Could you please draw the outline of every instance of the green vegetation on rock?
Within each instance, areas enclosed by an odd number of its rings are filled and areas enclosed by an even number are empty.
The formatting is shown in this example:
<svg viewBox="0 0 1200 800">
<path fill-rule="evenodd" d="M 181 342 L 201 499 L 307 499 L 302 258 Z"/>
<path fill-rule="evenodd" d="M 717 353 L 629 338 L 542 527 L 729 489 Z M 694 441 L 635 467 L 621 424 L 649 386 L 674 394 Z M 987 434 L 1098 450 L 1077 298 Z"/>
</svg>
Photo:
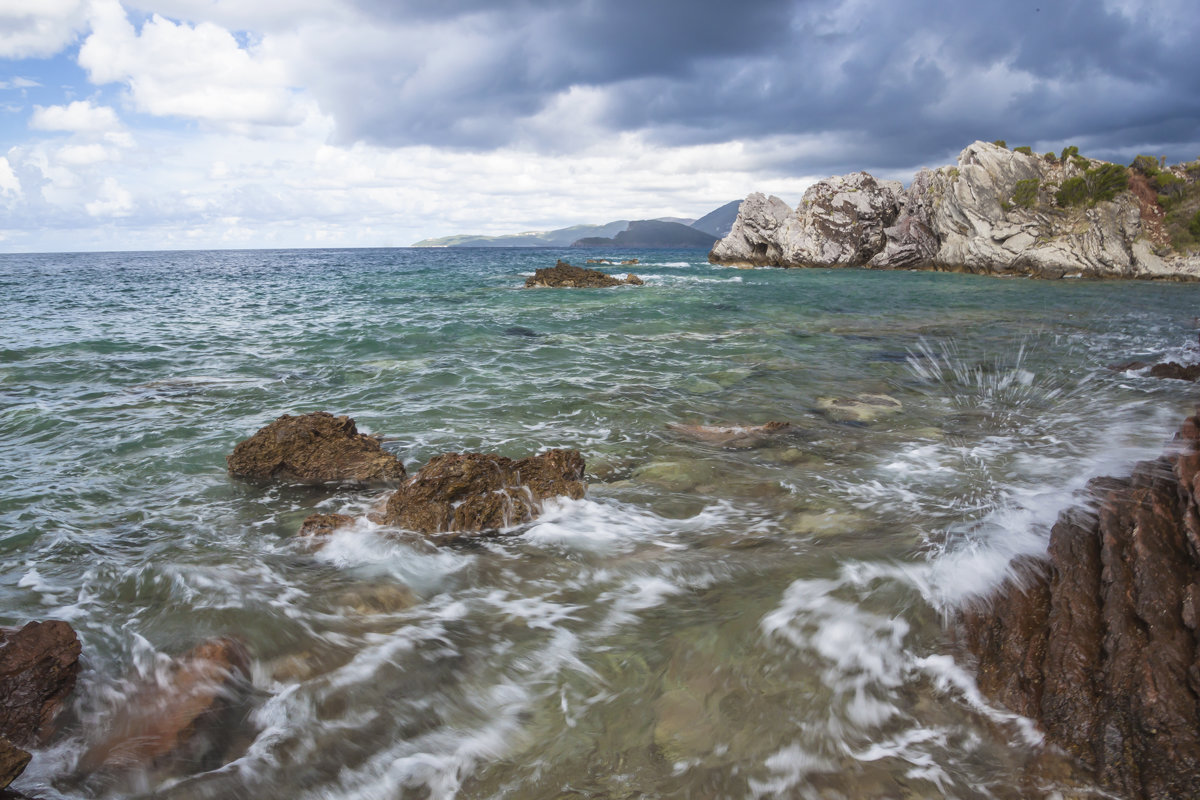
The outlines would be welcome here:
<svg viewBox="0 0 1200 800">
<path fill-rule="evenodd" d="M 1128 188 L 1128 172 L 1126 168 L 1116 164 L 1106 163 L 1093 168 L 1087 169 L 1083 175 L 1064 180 L 1055 196 L 1056 203 L 1062 207 L 1076 206 L 1086 204 L 1090 206 L 1102 201 L 1111 201 L 1121 192 Z"/>
<path fill-rule="evenodd" d="M 1031 208 L 1037 205 L 1038 201 L 1038 192 L 1040 184 L 1040 179 L 1026 179 L 1017 181 L 1015 187 L 1012 198 L 1012 204 L 1025 208 Z"/>
<path fill-rule="evenodd" d="M 1000 139 L 994 141 L 993 144 L 997 146 L 1002 147 L 1007 149 L 1007 145 L 1005 140 Z"/>
<path fill-rule="evenodd" d="M 1029 146 L 1018 146 L 1020 147 L 1013 148 L 1013 152 L 1021 153 L 1025 155 L 1032 155 L 1032 148 Z"/>
<path fill-rule="evenodd" d="M 1065 162 L 1070 158 L 1079 156 L 1079 150 L 1077 146 L 1066 146 L 1061 153 L 1060 161 Z"/>
</svg>

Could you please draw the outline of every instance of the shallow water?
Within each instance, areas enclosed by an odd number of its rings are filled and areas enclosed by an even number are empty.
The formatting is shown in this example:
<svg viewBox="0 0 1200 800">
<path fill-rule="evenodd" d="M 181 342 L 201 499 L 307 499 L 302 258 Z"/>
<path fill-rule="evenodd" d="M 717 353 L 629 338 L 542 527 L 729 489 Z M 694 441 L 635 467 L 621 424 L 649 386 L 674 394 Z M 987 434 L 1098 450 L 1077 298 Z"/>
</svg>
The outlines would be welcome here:
<svg viewBox="0 0 1200 800">
<path fill-rule="evenodd" d="M 0 625 L 62 617 L 81 633 L 85 664 L 59 743 L 39 753 L 16 787 L 49 797 L 285 798 L 1026 797 L 1054 790 L 1026 777 L 1039 748 L 1030 725 L 981 700 L 943 622 L 956 606 L 1000 579 L 1011 555 L 1043 550 L 1050 524 L 1090 478 L 1156 455 L 1197 399 L 1193 385 L 1110 371 L 1105 365 L 1134 358 L 1195 361 L 1197 285 L 1010 280 L 949 274 L 711 268 L 700 251 L 604 253 L 642 259 L 643 288 L 520 291 L 525 275 L 563 256 L 579 264 L 594 251 L 396 250 L 0 255 Z M 588 463 L 588 499 L 553 503 L 539 521 L 475 545 L 439 549 L 364 520 L 314 553 L 293 535 L 312 510 L 365 513 L 382 493 L 250 486 L 227 477 L 223 459 L 235 443 L 282 413 L 347 412 L 414 469 L 438 452 L 481 450 L 517 457 L 548 447 L 579 448 Z M 255 691 L 249 716 L 229 733 L 228 763 L 204 772 L 148 772 L 97 782 L 74 776 L 81 753 L 114 719 L 139 678 L 204 637 L 237 634 L 253 654 Z M 669 424 L 748 425 L 791 421 L 791 431 L 737 450 L 690 438 Z M 830 399 L 892 398 L 857 420 Z"/>
</svg>

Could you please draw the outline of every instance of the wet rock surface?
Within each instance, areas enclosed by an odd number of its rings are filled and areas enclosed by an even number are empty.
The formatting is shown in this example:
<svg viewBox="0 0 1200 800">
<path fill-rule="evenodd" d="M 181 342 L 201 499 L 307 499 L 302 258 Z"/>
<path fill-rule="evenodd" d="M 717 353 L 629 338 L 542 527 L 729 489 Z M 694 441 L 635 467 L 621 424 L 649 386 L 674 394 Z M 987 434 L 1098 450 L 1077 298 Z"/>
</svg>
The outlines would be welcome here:
<svg viewBox="0 0 1200 800">
<path fill-rule="evenodd" d="M 1200 364 L 1182 365 L 1176 362 L 1171 361 L 1154 365 L 1148 372 L 1149 377 L 1181 380 L 1195 382 L 1200 379 Z"/>
<path fill-rule="evenodd" d="M 85 774 L 97 771 L 111 772 L 132 769 L 161 769 L 179 763 L 189 771 L 212 768 L 224 762 L 231 731 L 244 713 L 249 687 L 250 658 L 245 646 L 235 639 L 224 637 L 205 641 L 172 662 L 165 676 L 140 688 L 121 709 L 117 717 L 103 734 L 82 757 L 80 767 Z"/>
<path fill-rule="evenodd" d="M 58 619 L 42 622 L 31 622 L 17 630 L 0 630 L 0 734 L 19 747 L 34 746 L 44 743 L 53 731 L 53 722 L 67 696 L 74 687 L 79 667 L 80 641 L 69 624 Z"/>
<path fill-rule="evenodd" d="M 0 735 L 0 790 L 4 789 L 16 778 L 21 774 L 31 759 L 31 754 L 17 747 L 4 737 Z"/>
<path fill-rule="evenodd" d="M 530 522 L 540 514 L 544 499 L 559 496 L 580 499 L 585 495 L 584 460 L 577 450 L 551 450 L 519 461 L 493 454 L 453 453 L 437 456 L 398 489 L 388 500 L 383 518 L 384 523 L 429 534 L 490 531 Z"/>
<path fill-rule="evenodd" d="M 326 538 L 339 528 L 350 526 L 355 523 L 355 517 L 349 515 L 336 513 L 317 513 L 306 517 L 297 533 L 298 536 L 316 539 Z"/>
<path fill-rule="evenodd" d="M 1100 783 L 1127 798 L 1192 798 L 1200 784 L 1200 507 L 1196 504 L 1200 478 L 1200 419 L 1189 417 L 1168 454 L 1156 461 L 1139 463 L 1129 479 L 1096 478 L 1088 487 L 1095 505 L 1064 512 L 1052 530 L 1047 562 L 1026 561 L 985 605 L 968 610 L 963 617 L 964 642 L 977 657 L 980 689 L 1013 710 L 1040 722 L 1049 743 L 1062 747 L 1092 770 Z"/>
<path fill-rule="evenodd" d="M 255 480 L 308 484 L 341 483 L 372 484 L 394 484 L 406 478 L 404 466 L 397 457 L 383 450 L 378 439 L 358 432 L 354 420 L 347 416 L 334 416 L 325 412 L 316 412 L 298 416 L 284 415 L 238 444 L 227 459 L 230 475 Z"/>
<path fill-rule="evenodd" d="M 625 285 L 643 285 L 643 281 L 635 275 L 629 273 L 624 279 L 596 270 L 575 266 L 558 259 L 554 267 L 537 269 L 534 275 L 526 279 L 525 288 L 604 288 Z"/>
</svg>

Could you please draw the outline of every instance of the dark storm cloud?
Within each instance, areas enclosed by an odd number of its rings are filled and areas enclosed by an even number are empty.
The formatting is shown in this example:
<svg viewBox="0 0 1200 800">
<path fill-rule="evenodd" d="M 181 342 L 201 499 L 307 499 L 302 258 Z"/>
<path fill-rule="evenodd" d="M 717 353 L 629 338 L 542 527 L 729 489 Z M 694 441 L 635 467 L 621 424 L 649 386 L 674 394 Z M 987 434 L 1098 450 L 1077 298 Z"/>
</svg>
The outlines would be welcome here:
<svg viewBox="0 0 1200 800">
<path fill-rule="evenodd" d="M 423 143 L 484 149 L 516 142 L 548 147 L 582 121 L 564 118 L 553 136 L 527 122 L 572 86 L 604 91 L 598 123 L 611 129 L 643 131 L 662 144 L 681 144 L 790 135 L 827 139 L 827 147 L 800 157 L 809 168 L 896 167 L 939 161 L 976 138 L 1006 138 L 1010 145 L 1078 139 L 1096 155 L 1122 156 L 1129 148 L 1155 147 L 1175 160 L 1200 155 L 1200 16 L 1187 2 L 1130 3 L 1128 12 L 1096 2 L 1043 0 L 998 4 L 932 2 L 852 3 L 795 0 L 664 2 L 648 0 L 563 0 L 504 4 L 474 0 L 413 4 L 359 0 L 362 11 L 400 30 L 426 30 L 428 38 L 391 50 L 345 51 L 336 67 L 311 84 L 323 106 L 334 114 L 340 138 L 392 145 Z"/>
</svg>

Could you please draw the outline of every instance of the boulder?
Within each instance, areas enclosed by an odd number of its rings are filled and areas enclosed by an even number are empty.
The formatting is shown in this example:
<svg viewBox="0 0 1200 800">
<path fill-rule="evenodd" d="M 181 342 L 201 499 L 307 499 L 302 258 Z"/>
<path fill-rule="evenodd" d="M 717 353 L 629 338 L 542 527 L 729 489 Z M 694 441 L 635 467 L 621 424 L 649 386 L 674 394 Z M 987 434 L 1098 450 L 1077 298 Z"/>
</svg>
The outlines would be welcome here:
<svg viewBox="0 0 1200 800">
<path fill-rule="evenodd" d="M 526 523 L 540 515 L 544 499 L 557 496 L 579 499 L 585 495 L 584 460 L 578 451 L 554 449 L 519 461 L 497 455 L 473 453 L 449 453 L 434 458 L 390 496 L 383 517 L 384 523 L 428 534 L 490 531 Z"/>
<path fill-rule="evenodd" d="M 1052 531 L 1046 560 L 1019 563 L 1015 574 L 985 602 L 968 609 L 962 616 L 963 640 L 978 660 L 978 685 L 988 695 L 1041 724 L 1048 741 L 1078 758 L 1102 785 L 1126 798 L 1191 798 L 1200 784 L 1200 505 L 1200 418 L 1190 417 L 1165 457 L 1136 465 L 1131 477 L 1094 479 L 1089 488 L 1092 505 L 1063 512 Z"/>
<path fill-rule="evenodd" d="M 0 736 L 0 790 L 4 789 L 23 772 L 31 759 L 31 754 L 13 745 L 7 738 Z"/>
<path fill-rule="evenodd" d="M 600 271 L 575 266 L 558 259 L 554 267 L 537 269 L 534 275 L 528 278 L 524 288 L 604 288 L 623 285 L 642 285 L 642 281 L 637 276 L 630 274 L 624 280 Z"/>
<path fill-rule="evenodd" d="M 334 416 L 324 411 L 297 416 L 283 415 L 237 445 L 227 459 L 229 474 L 242 478 L 302 484 L 344 483 L 367 484 L 395 484 L 407 477 L 404 466 L 398 458 L 382 449 L 378 439 L 358 432 L 354 420 L 347 416 Z"/>
<path fill-rule="evenodd" d="M 74 630 L 64 621 L 50 620 L 43 622 L 31 622 L 18 630 L 8 629 L 0 630 L 0 734 L 17 746 L 36 746 L 45 743 L 53 732 L 53 722 L 67 696 L 74 687 L 79 667 L 81 644 Z"/>
<path fill-rule="evenodd" d="M 1181 380 L 1195 382 L 1200 379 L 1200 364 L 1182 365 L 1173 361 L 1156 364 L 1148 372 L 1149 377 Z"/>
<path fill-rule="evenodd" d="M 164 768 L 175 762 L 186 763 L 190 769 L 219 766 L 225 757 L 231 731 L 244 711 L 249 688 L 250 658 L 244 646 L 236 639 L 224 637 L 205 641 L 171 663 L 165 675 L 156 682 L 142 686 L 119 710 L 111 725 L 81 758 L 80 766 L 84 771 Z"/>
</svg>

